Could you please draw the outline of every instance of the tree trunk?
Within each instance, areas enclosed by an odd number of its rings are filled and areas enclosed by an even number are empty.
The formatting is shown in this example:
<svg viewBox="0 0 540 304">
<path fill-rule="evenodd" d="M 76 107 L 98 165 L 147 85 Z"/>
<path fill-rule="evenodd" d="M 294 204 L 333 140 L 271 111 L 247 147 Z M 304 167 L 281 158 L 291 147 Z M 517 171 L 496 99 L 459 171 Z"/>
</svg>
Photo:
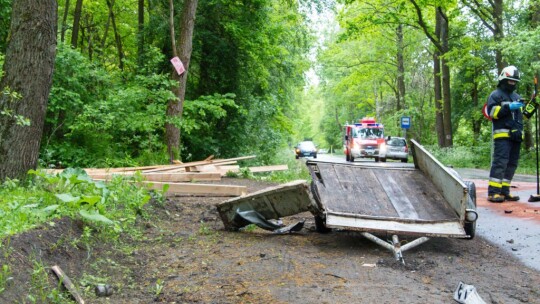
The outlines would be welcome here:
<svg viewBox="0 0 540 304">
<path fill-rule="evenodd" d="M 144 15 L 145 11 L 144 0 L 138 0 L 138 56 L 137 58 L 138 66 L 141 70 L 144 64 L 144 45 L 145 41 L 144 32 Z"/>
<path fill-rule="evenodd" d="M 507 64 L 503 59 L 502 53 L 500 47 L 501 43 L 504 38 L 503 23 L 503 0 L 495 0 L 492 2 L 493 8 L 493 16 L 494 28 L 493 33 L 496 47 L 495 50 L 495 56 L 497 68 L 499 74 Z"/>
<path fill-rule="evenodd" d="M 71 1 L 67 0 L 65 2 L 64 12 L 62 20 L 61 37 L 61 42 L 64 42 L 65 40 L 65 33 L 67 30 L 67 17 L 69 12 L 70 2 Z"/>
<path fill-rule="evenodd" d="M 179 75 L 173 70 L 172 78 L 179 83 L 178 87 L 173 88 L 173 92 L 178 99 L 169 102 L 167 108 L 167 116 L 173 120 L 179 121 L 182 117 L 189 66 L 192 49 L 192 43 L 195 21 L 195 16 L 198 3 L 198 0 L 186 0 L 183 7 L 181 19 L 180 33 L 178 43 L 175 43 L 174 34 L 174 22 L 171 22 L 171 32 L 173 44 L 173 53 L 178 55 L 185 68 L 185 72 Z M 178 124 L 170 123 L 166 123 L 166 135 L 169 158 L 170 162 L 176 159 L 180 159 L 180 129 Z M 178 51 L 176 51 L 175 45 L 178 45 Z M 172 0 L 171 1 L 172 8 Z"/>
<path fill-rule="evenodd" d="M 434 79 L 434 91 L 436 114 L 436 126 L 438 142 L 439 147 L 445 147 L 445 133 L 443 115 L 443 103 L 441 83 L 441 69 L 440 52 L 437 48 L 434 52 L 433 57 L 434 71 L 433 69 Z M 441 18 L 436 8 L 436 21 L 435 36 L 440 40 L 442 23 Z"/>
<path fill-rule="evenodd" d="M 4 76 L 0 82 L 0 87 L 3 91 L 7 88 L 22 95 L 21 99 L 13 100 L 3 93 L 0 97 L 0 109 L 10 114 L 0 114 L 0 181 L 10 178 L 22 178 L 29 169 L 35 169 L 37 165 L 49 93 L 51 86 L 56 52 L 57 22 L 57 0 L 18 0 L 13 2 L 13 8 L 11 24 L 11 38 L 6 53 L 4 68 Z M 26 117 L 30 122 L 29 127 L 18 124 L 15 115 Z"/>
<path fill-rule="evenodd" d="M 397 70 L 398 68 L 397 82 L 398 92 L 399 92 L 397 101 L 396 110 L 399 111 L 403 108 L 406 108 L 405 99 L 405 94 L 406 90 L 405 85 L 405 75 L 404 58 L 403 54 L 404 50 L 403 39 L 403 25 L 399 24 L 396 31 L 397 45 Z"/>
<path fill-rule="evenodd" d="M 74 49 L 76 49 L 78 45 L 78 38 L 80 25 L 80 21 L 82 13 L 82 8 L 83 0 L 77 0 L 75 8 L 73 25 L 72 30 L 71 44 Z"/>
<path fill-rule="evenodd" d="M 110 26 L 110 22 L 111 18 L 109 13 L 109 15 L 107 19 L 107 21 L 105 25 L 105 28 L 102 40 L 101 41 L 101 47 L 100 49 L 102 53 L 105 48 L 106 44 L 106 42 L 108 37 L 108 33 Z"/>
<path fill-rule="evenodd" d="M 445 139 L 444 143 L 444 147 L 452 147 L 453 145 L 452 118 L 451 117 L 452 114 L 451 107 L 450 74 L 450 69 L 445 58 L 442 57 L 441 61 L 442 75 L 443 106 L 443 120 Z M 449 51 L 448 41 L 449 37 L 449 23 L 447 17 L 440 7 L 438 11 L 440 15 L 441 23 L 441 32 L 440 39 L 442 47 L 441 56 L 443 56 Z"/>
<path fill-rule="evenodd" d="M 124 54 L 122 45 L 121 38 L 117 30 L 115 17 L 113 9 L 113 2 L 110 1 L 112 0 L 106 0 L 109 10 L 109 15 L 111 22 L 111 23 L 115 37 L 115 40 L 117 48 L 119 62 L 119 66 L 120 70 L 124 70 Z"/>
<path fill-rule="evenodd" d="M 478 85 L 478 78 L 480 71 L 477 67 L 476 69 L 475 67 L 472 81 L 473 87 L 471 91 L 471 97 L 473 105 L 473 109 L 477 109 L 480 108 L 479 92 Z M 482 115 L 480 118 L 476 118 L 473 114 L 472 123 L 472 128 L 474 139 L 475 144 L 476 144 L 480 137 L 481 125 L 483 119 L 485 119 Z"/>
</svg>

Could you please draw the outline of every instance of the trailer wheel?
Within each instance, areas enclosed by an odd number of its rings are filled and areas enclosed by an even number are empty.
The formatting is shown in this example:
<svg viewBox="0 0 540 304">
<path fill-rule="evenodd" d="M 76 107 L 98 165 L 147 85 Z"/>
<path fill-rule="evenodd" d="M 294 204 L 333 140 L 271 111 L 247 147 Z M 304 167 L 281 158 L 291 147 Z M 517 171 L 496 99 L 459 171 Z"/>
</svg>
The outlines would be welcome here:
<svg viewBox="0 0 540 304">
<path fill-rule="evenodd" d="M 323 218 L 319 215 L 315 215 L 314 218 L 315 224 L 315 228 L 318 233 L 327 233 L 331 232 L 331 229 L 327 227 Z"/>
<path fill-rule="evenodd" d="M 468 204 L 467 208 L 470 209 L 476 210 L 476 187 L 474 183 L 470 181 L 466 181 L 464 182 L 467 187 L 468 192 L 469 196 Z M 472 222 L 465 222 L 464 224 L 464 228 L 465 232 L 471 237 L 467 240 L 471 240 L 474 238 L 476 229 L 476 221 Z"/>
</svg>

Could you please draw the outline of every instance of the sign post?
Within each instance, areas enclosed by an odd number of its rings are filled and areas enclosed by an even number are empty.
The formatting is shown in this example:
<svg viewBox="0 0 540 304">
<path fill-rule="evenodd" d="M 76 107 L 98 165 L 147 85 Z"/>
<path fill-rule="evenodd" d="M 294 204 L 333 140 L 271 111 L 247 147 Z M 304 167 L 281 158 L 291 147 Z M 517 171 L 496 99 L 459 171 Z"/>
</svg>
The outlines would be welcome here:
<svg viewBox="0 0 540 304">
<path fill-rule="evenodd" d="M 407 140 L 407 130 L 410 128 L 411 124 L 411 118 L 408 116 L 402 116 L 401 119 L 401 127 L 404 131 L 404 136 Z"/>
</svg>

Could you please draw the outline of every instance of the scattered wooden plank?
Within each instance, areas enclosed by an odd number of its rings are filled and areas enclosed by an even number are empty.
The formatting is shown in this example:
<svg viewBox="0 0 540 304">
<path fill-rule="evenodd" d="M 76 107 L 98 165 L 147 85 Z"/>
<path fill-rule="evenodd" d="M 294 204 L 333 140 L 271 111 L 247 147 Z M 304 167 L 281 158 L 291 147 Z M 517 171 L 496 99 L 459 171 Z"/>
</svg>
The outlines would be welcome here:
<svg viewBox="0 0 540 304">
<path fill-rule="evenodd" d="M 85 302 L 77 290 L 75 286 L 68 277 L 59 266 L 56 265 L 51 267 L 52 271 L 56 274 L 60 281 L 66 288 L 77 303 L 82 304 L 86 303 Z"/>
<path fill-rule="evenodd" d="M 275 165 L 271 166 L 263 166 L 253 167 L 249 167 L 249 170 L 253 173 L 262 172 L 281 171 L 285 171 L 289 169 L 288 166 L 289 165 Z"/>
<path fill-rule="evenodd" d="M 193 170 L 189 170 L 192 172 L 219 172 L 219 170 L 217 166 L 213 164 L 209 164 L 211 165 L 205 165 L 199 166 L 191 167 L 189 168 Z"/>
<path fill-rule="evenodd" d="M 218 196 L 241 196 L 247 194 L 247 187 L 243 186 L 229 185 L 205 184 L 193 183 L 177 183 L 155 182 L 142 182 L 144 186 L 150 189 L 158 190 L 162 190 L 164 185 L 168 184 L 169 186 L 167 193 L 170 194 L 182 193 L 189 194 L 206 194 Z"/>
<path fill-rule="evenodd" d="M 187 168 L 194 167 L 204 165 L 212 165 L 210 164 L 218 165 L 233 164 L 237 162 L 235 161 L 242 160 L 251 159 L 257 157 L 254 155 L 250 156 L 246 156 L 228 159 L 223 159 L 204 161 L 198 161 L 186 163 L 175 165 L 172 167 L 157 168 L 143 171 L 144 173 L 148 173 L 166 171 L 173 172 L 178 169 L 185 168 L 188 172 L 192 169 Z"/>
<path fill-rule="evenodd" d="M 181 173 L 143 173 L 142 175 L 143 179 L 147 181 L 166 182 L 179 182 L 202 181 L 217 181 L 221 180 L 221 174 L 218 172 L 189 173 L 183 172 Z M 126 172 L 120 172 L 116 173 L 111 173 L 89 174 L 90 178 L 101 180 L 111 180 L 114 175 L 120 175 L 128 177 L 134 176 L 134 173 Z"/>
</svg>

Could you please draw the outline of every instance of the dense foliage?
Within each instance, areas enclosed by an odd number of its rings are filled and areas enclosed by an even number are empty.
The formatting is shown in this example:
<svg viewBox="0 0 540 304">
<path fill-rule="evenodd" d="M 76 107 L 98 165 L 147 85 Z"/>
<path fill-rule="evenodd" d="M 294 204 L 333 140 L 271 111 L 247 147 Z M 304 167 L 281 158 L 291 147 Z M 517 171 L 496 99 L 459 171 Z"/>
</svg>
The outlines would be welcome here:
<svg viewBox="0 0 540 304">
<path fill-rule="evenodd" d="M 342 124 L 371 115 L 386 125 L 386 135 L 403 135 L 427 145 L 437 145 L 437 101 L 434 92 L 433 57 L 442 37 L 430 37 L 435 28 L 435 9 L 442 11 L 448 20 L 448 45 L 443 56 L 450 71 L 451 122 L 453 142 L 456 148 L 480 146 L 490 141 L 490 124 L 480 112 L 488 93 L 496 86 L 497 54 L 501 54 L 504 62 L 518 66 L 523 76 L 518 90 L 525 98 L 531 95 L 533 74 L 540 69 L 538 47 L 540 40 L 538 0 L 503 2 L 502 35 L 494 36 L 489 21 L 479 10 L 495 14 L 489 2 L 453 1 L 378 0 L 362 1 L 290 1 L 270 0 L 228 1 L 222 0 L 202 1 L 198 6 L 184 115 L 176 122 L 165 117 L 166 105 L 173 98 L 170 59 L 172 55 L 168 18 L 170 14 L 168 2 L 152 0 L 144 2 L 142 9 L 134 1 L 116 0 L 111 8 L 103 1 L 84 1 L 79 18 L 79 32 L 74 42 L 76 1 L 58 1 L 59 41 L 53 85 L 50 97 L 40 159 L 43 166 L 120 166 L 167 162 L 164 124 L 171 121 L 181 127 L 181 155 L 183 161 L 199 160 L 209 156 L 222 157 L 256 154 L 258 163 L 273 163 L 280 150 L 289 149 L 299 140 L 312 139 L 322 148 L 340 150 L 342 143 Z M 5 25 L 9 23 L 11 0 L 0 1 L 0 18 Z M 534 125 L 527 121 L 526 156 L 534 147 Z M 0 63 L 10 33 L 7 26 L 0 26 Z M 411 116 L 411 128 L 405 133 L 399 124 L 402 116 Z M 183 1 L 173 1 L 175 18 L 179 17 Z M 144 23 L 139 24 L 135 14 L 142 14 Z"/>
<path fill-rule="evenodd" d="M 454 145 L 468 147 L 480 145 L 491 140 L 491 124 L 480 112 L 491 91 L 495 88 L 497 76 L 496 50 L 501 53 L 506 64 L 516 65 L 522 73 L 522 80 L 517 90 L 525 99 L 532 94 L 533 75 L 540 70 L 540 54 L 538 50 L 539 29 L 538 25 L 539 7 L 537 0 L 527 1 L 518 6 L 516 1 L 504 1 L 503 12 L 503 40 L 493 36 L 486 26 L 485 13 L 493 11 L 493 2 L 474 2 L 480 10 L 472 10 L 472 2 L 464 0 L 458 1 L 425 1 L 403 0 L 397 1 L 372 0 L 368 1 L 343 1 L 335 14 L 340 27 L 327 27 L 332 34 L 327 36 L 326 48 L 320 53 L 322 88 L 326 108 L 321 126 L 326 132 L 329 144 L 339 144 L 334 138 L 339 132 L 339 125 L 367 116 L 375 117 L 386 126 L 387 135 L 399 136 L 405 134 L 400 125 L 400 118 L 405 115 L 411 117 L 412 124 L 406 135 L 428 145 L 437 143 L 436 130 L 436 103 L 441 102 L 433 95 L 433 55 L 436 50 L 434 44 L 444 42 L 436 37 L 434 43 L 426 33 L 432 33 L 435 27 L 434 10 L 445 11 L 449 26 L 448 51 L 443 55 L 450 70 L 450 81 L 452 108 L 451 114 Z M 404 77 L 405 88 L 400 92 L 399 75 Z M 526 150 L 534 147 L 530 136 L 525 143 Z M 527 131 L 535 127 L 527 121 Z M 419 4 L 421 11 L 415 11 L 414 4 Z M 401 62 L 405 70 L 398 70 Z M 421 24 L 418 15 L 423 17 Z M 485 14 L 476 15 L 480 11 Z"/>
<path fill-rule="evenodd" d="M 310 37 L 305 20 L 297 5 L 285 5 L 279 1 L 265 0 L 239 2 L 221 1 L 205 1 L 200 3 L 197 14 L 193 51 L 183 116 L 179 121 L 168 121 L 165 115 L 167 102 L 175 97 L 170 90 L 174 85 L 169 76 L 172 68 L 168 60 L 171 56 L 169 30 L 167 23 L 169 8 L 160 2 L 150 0 L 145 15 L 147 21 L 144 31 L 138 33 L 137 25 L 128 10 L 137 11 L 133 2 L 116 1 L 114 9 L 120 35 L 125 56 L 122 70 L 118 68 L 117 48 L 107 22 L 108 10 L 105 4 L 98 1 L 85 1 L 83 7 L 83 38 L 79 38 L 78 49 L 63 43 L 59 45 L 53 89 L 49 101 L 46 130 L 42 146 L 41 159 L 43 166 L 121 166 L 166 162 L 164 132 L 165 122 L 172 122 L 180 126 L 182 131 L 182 161 L 201 160 L 211 155 L 222 158 L 256 154 L 258 163 L 271 163 L 276 153 L 290 141 L 303 81 L 303 73 L 309 66 L 305 56 L 308 49 Z M 137 66 L 137 33 L 145 38 L 143 60 Z M 65 41 L 70 37 L 70 26 L 63 26 Z M 73 8 L 68 8 L 66 24 L 70 25 Z M 67 2 L 60 1 L 59 12 L 65 11 Z M 175 6 L 177 12 L 182 7 L 178 2 Z"/>
</svg>

